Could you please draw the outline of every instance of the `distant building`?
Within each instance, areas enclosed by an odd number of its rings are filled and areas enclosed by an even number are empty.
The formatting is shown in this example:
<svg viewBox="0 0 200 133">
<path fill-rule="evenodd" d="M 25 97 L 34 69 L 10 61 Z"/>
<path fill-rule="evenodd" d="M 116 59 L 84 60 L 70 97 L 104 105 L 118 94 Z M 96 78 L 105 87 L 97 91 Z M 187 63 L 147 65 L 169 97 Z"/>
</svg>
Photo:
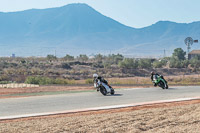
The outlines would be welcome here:
<svg viewBox="0 0 200 133">
<path fill-rule="evenodd" d="M 200 50 L 195 50 L 191 51 L 188 55 L 188 58 L 189 60 L 195 57 L 196 56 L 200 56 Z"/>
<path fill-rule="evenodd" d="M 11 54 L 13 55 L 10 57 L 15 58 L 15 54 Z"/>
</svg>

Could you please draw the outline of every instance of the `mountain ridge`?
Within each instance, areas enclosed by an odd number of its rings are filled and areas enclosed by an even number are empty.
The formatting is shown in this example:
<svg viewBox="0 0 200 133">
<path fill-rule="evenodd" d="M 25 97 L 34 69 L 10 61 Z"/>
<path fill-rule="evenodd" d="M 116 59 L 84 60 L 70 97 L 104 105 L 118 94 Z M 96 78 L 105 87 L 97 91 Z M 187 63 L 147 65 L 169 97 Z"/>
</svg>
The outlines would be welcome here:
<svg viewBox="0 0 200 133">
<path fill-rule="evenodd" d="M 179 23 L 168 21 L 160 21 L 147 27 L 141 28 L 135 28 L 127 26 L 101 14 L 91 7 L 86 4 L 70 4 L 65 6 L 45 9 L 32 9 L 16 12 L 0 13 L 0 45 L 6 45 L 4 51 L 0 51 L 1 55 L 0 56 L 10 55 L 14 53 L 21 56 L 44 56 L 53 52 L 51 51 L 60 51 L 58 56 L 63 56 L 66 54 L 70 54 L 74 55 L 83 54 L 100 53 L 107 54 L 112 52 L 114 53 L 118 52 L 124 54 L 146 55 L 147 53 L 150 55 L 155 54 L 154 49 L 168 49 L 172 51 L 174 48 L 179 47 L 185 48 L 183 41 L 187 36 L 198 38 L 200 25 L 200 21 L 189 23 Z M 147 52 L 139 52 L 136 49 L 150 50 Z M 159 52 L 160 55 L 163 52 Z"/>
</svg>

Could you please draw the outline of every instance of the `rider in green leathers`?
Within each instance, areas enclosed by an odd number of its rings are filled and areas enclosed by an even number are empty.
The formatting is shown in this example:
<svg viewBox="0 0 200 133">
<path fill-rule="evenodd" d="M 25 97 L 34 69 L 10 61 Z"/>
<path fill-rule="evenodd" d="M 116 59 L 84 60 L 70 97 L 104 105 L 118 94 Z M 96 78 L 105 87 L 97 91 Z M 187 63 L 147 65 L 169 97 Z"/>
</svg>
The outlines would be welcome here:
<svg viewBox="0 0 200 133">
<path fill-rule="evenodd" d="M 159 75 L 159 74 L 154 72 L 153 70 L 151 73 L 151 78 L 152 82 L 154 83 L 154 86 L 156 86 L 158 85 L 154 82 L 153 82 L 154 77 L 157 79 L 158 75 L 159 76 L 167 83 L 167 82 L 162 75 Z"/>
</svg>

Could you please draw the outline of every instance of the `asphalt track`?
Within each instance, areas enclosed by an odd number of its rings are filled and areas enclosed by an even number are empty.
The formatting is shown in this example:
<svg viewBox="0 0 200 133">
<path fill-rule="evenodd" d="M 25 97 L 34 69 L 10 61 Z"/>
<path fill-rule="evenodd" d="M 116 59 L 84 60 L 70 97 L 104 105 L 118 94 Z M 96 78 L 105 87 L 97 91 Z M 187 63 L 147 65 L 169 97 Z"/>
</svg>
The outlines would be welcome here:
<svg viewBox="0 0 200 133">
<path fill-rule="evenodd" d="M 185 87 L 170 87 L 167 91 L 160 88 L 142 88 L 126 89 L 122 89 L 116 90 L 116 94 L 112 96 L 108 95 L 109 96 L 104 96 L 99 92 L 93 91 L 95 92 L 73 93 L 56 95 L 40 96 L 21 98 L 0 99 L 0 119 L 7 118 L 11 118 L 15 116 L 20 116 L 24 115 L 28 116 L 32 114 L 40 114 L 48 112 L 55 112 L 73 110 L 79 110 L 89 108 L 95 108 L 109 106 L 125 105 L 127 104 L 142 103 L 154 101 L 167 100 L 175 99 L 200 97 L 200 86 L 189 86 Z"/>
</svg>

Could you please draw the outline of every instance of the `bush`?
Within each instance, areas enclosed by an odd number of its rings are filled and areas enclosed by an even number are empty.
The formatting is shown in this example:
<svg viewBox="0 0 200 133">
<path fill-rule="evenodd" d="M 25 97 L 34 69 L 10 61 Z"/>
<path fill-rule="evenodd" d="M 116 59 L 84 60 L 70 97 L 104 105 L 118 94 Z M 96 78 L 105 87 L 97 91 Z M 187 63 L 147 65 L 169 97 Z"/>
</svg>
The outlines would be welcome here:
<svg viewBox="0 0 200 133">
<path fill-rule="evenodd" d="M 83 54 L 80 54 L 77 58 L 79 61 L 84 62 L 88 61 L 88 59 L 89 59 L 87 55 Z"/>
<path fill-rule="evenodd" d="M 62 68 L 67 69 L 71 69 L 71 66 L 67 63 L 62 63 L 61 66 Z"/>
<path fill-rule="evenodd" d="M 69 84 L 69 82 L 67 80 L 63 79 L 57 78 L 54 83 L 55 84 Z"/>
<path fill-rule="evenodd" d="M 152 67 L 151 60 L 152 59 L 140 59 L 138 63 L 138 67 L 141 68 L 151 68 Z"/>
<path fill-rule="evenodd" d="M 88 84 L 93 84 L 93 79 L 86 79 L 85 83 Z"/>
<path fill-rule="evenodd" d="M 69 55 L 67 54 L 64 58 L 64 60 L 71 61 L 75 60 L 74 59 L 74 56 Z"/>
<path fill-rule="evenodd" d="M 99 54 L 97 55 L 95 55 L 95 60 L 98 62 L 102 62 L 103 58 L 104 58 L 103 55 Z"/>
<path fill-rule="evenodd" d="M 111 54 L 113 55 L 106 56 L 104 57 L 106 61 L 110 63 L 111 64 L 119 64 L 119 62 L 123 61 L 124 57 L 120 54 L 114 55 L 116 54 Z"/>
<path fill-rule="evenodd" d="M 169 64 L 170 68 L 187 68 L 189 64 L 189 61 L 187 60 L 180 60 L 177 58 L 172 57 L 170 60 L 170 66 Z"/>
<path fill-rule="evenodd" d="M 138 66 L 138 61 L 134 59 L 126 58 L 124 60 L 119 62 L 118 66 L 122 68 L 137 68 Z"/>
<path fill-rule="evenodd" d="M 8 75 L 6 74 L 2 74 L 4 75 L 0 75 L 0 81 L 9 81 L 10 79 Z"/>
<path fill-rule="evenodd" d="M 111 63 L 107 61 L 104 61 L 103 64 L 104 68 L 111 68 Z"/>
<path fill-rule="evenodd" d="M 166 62 L 168 61 L 162 60 L 157 60 L 153 62 L 153 67 L 156 68 L 161 68 L 168 63 Z"/>
<path fill-rule="evenodd" d="M 0 81 L 0 84 L 7 84 L 12 83 L 12 81 Z"/>
<path fill-rule="evenodd" d="M 181 61 L 176 58 L 172 57 L 170 60 L 170 62 L 169 67 L 172 68 L 182 68 Z"/>
<path fill-rule="evenodd" d="M 182 50 L 184 49 L 180 48 L 176 48 L 175 50 L 174 48 L 174 52 L 172 56 L 172 57 L 177 58 L 179 60 L 185 60 L 185 58 L 186 52 Z"/>
<path fill-rule="evenodd" d="M 30 84 L 36 84 L 41 85 L 54 84 L 55 83 L 54 80 L 47 77 L 41 77 L 37 76 L 35 77 L 32 76 L 28 77 L 25 81 L 25 83 Z"/>
<path fill-rule="evenodd" d="M 199 61 L 198 57 L 196 57 L 190 60 L 191 67 L 195 68 L 199 68 L 200 66 L 200 59 Z"/>
<path fill-rule="evenodd" d="M 58 59 L 57 58 L 56 56 L 52 55 L 47 55 L 47 59 L 51 61 L 54 60 Z"/>
<path fill-rule="evenodd" d="M 26 62 L 26 60 L 22 59 L 20 62 L 23 64 L 27 63 Z"/>
</svg>

